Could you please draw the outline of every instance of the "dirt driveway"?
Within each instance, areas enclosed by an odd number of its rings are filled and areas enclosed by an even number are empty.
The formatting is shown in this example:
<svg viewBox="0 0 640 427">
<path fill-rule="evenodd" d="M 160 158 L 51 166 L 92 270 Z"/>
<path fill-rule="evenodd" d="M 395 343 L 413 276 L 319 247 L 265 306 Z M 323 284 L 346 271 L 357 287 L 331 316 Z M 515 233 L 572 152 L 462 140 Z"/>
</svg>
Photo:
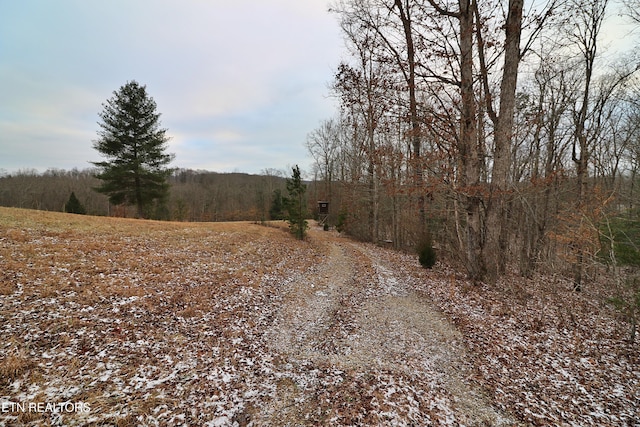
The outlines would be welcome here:
<svg viewBox="0 0 640 427">
<path fill-rule="evenodd" d="M 280 381 L 272 406 L 251 418 L 259 424 L 292 425 L 350 421 L 359 423 L 388 418 L 395 425 L 402 418 L 401 425 L 515 425 L 514 421 L 491 406 L 471 380 L 470 363 L 460 334 L 426 299 L 403 283 L 394 273 L 394 266 L 385 261 L 384 252 L 373 246 L 351 242 L 332 233 L 317 231 L 311 233 L 311 238 L 324 246 L 324 260 L 308 275 L 293 282 L 287 291 L 272 326 L 265 334 L 266 341 L 282 358 L 284 363 L 307 367 L 297 380 Z M 336 372 L 333 384 L 324 378 L 320 372 Z"/>
</svg>

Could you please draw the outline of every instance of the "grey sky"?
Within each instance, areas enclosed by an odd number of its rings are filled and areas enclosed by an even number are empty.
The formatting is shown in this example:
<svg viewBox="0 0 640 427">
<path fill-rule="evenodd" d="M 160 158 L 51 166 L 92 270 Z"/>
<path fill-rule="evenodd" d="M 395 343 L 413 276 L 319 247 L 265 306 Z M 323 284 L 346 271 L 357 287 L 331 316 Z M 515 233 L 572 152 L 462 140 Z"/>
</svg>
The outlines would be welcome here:
<svg viewBox="0 0 640 427">
<path fill-rule="evenodd" d="M 114 90 L 133 79 L 144 85 L 156 102 L 170 137 L 169 151 L 177 154 L 173 166 L 186 168 L 257 173 L 266 168 L 284 168 L 295 163 L 304 168 L 310 163 L 304 144 L 307 134 L 335 112 L 335 102 L 329 96 L 328 86 L 343 53 L 343 43 L 336 17 L 327 12 L 328 0 L 55 0 L 0 0 L 0 169 L 10 172 L 26 168 L 85 168 L 101 157 L 92 147 L 98 128 L 98 114 Z"/>
<path fill-rule="evenodd" d="M 169 151 L 176 154 L 174 167 L 255 173 L 267 168 L 283 169 L 297 163 L 305 170 L 311 162 L 304 146 L 306 135 L 335 113 L 337 104 L 329 96 L 328 86 L 340 61 L 346 55 L 337 17 L 327 12 L 329 0 L 0 0 L 0 171 L 14 172 L 19 169 L 85 168 L 102 159 L 92 146 L 102 105 L 121 86 L 132 79 L 146 85 L 148 92 L 155 100 L 170 137 Z M 603 31 L 605 42 L 603 54 L 614 55 L 611 43 L 629 46 L 634 38 L 616 11 L 612 11 Z"/>
</svg>

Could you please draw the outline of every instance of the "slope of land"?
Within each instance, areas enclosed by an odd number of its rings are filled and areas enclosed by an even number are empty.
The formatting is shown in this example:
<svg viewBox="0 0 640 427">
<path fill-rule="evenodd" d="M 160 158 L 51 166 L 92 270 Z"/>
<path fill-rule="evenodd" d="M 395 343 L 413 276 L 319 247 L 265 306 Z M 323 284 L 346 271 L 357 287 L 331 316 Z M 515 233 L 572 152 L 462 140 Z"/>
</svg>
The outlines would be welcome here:
<svg viewBox="0 0 640 427">
<path fill-rule="evenodd" d="M 348 240 L 333 233 L 314 231 L 306 242 L 295 241 L 280 227 L 267 227 L 246 223 L 170 223 L 80 216 L 0 208 L 0 425 L 256 425 L 633 425 L 640 416 L 640 372 L 637 348 L 625 343 L 626 325 L 590 293 L 572 294 L 562 281 L 505 281 L 495 288 L 472 286 L 443 265 L 433 271 L 421 270 L 413 257 Z M 57 410 L 29 410 L 28 403 L 83 404 L 73 410 L 63 405 Z"/>
</svg>

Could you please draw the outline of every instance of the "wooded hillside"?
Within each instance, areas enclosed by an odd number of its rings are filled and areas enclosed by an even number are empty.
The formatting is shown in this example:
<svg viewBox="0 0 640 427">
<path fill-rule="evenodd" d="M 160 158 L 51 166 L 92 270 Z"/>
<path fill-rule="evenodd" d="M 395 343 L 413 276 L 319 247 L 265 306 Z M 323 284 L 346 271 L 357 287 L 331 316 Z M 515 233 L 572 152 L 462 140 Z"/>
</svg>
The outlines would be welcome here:
<svg viewBox="0 0 640 427">
<path fill-rule="evenodd" d="M 241 173 L 220 173 L 179 169 L 169 177 L 170 191 L 168 199 L 158 202 L 150 216 L 155 219 L 185 221 L 229 221 L 248 220 L 257 221 L 269 219 L 268 214 L 274 191 L 278 189 L 284 192 L 285 186 L 284 172 L 273 170 L 265 171 L 265 175 L 252 175 Z M 107 197 L 93 190 L 101 182 L 94 177 L 95 171 L 91 169 L 66 171 L 57 169 L 51 169 L 41 174 L 31 169 L 0 177 L 0 206 L 56 211 L 63 211 L 72 191 L 90 215 L 133 217 L 136 211 L 131 207 L 109 205 Z"/>
<path fill-rule="evenodd" d="M 450 254 L 474 280 L 493 283 L 511 267 L 530 277 L 536 269 L 560 271 L 573 278 L 577 290 L 594 278 L 593 267 L 603 258 L 603 241 L 611 244 L 613 236 L 607 224 L 638 221 L 638 172 L 640 168 L 640 77 L 635 53 L 608 50 L 604 25 L 616 13 L 637 24 L 637 15 L 629 16 L 610 0 L 552 1 L 533 7 L 520 0 L 499 2 L 376 0 L 341 0 L 332 8 L 340 22 L 350 54 L 338 67 L 332 88 L 341 105 L 339 111 L 309 135 L 308 145 L 325 198 L 338 207 L 334 220 L 350 233 L 369 241 L 392 241 L 396 247 L 413 247 L 432 237 L 440 252 Z M 618 233 L 632 247 L 638 243 Z"/>
</svg>

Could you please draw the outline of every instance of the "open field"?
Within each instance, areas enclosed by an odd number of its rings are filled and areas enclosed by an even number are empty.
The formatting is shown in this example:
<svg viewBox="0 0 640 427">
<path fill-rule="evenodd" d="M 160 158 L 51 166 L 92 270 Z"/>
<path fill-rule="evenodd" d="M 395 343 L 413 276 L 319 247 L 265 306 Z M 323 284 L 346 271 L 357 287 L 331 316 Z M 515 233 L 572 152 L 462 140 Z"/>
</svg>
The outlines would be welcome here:
<svg viewBox="0 0 640 427">
<path fill-rule="evenodd" d="M 640 426 L 640 351 L 625 341 L 628 327 L 603 300 L 607 289 L 592 287 L 577 295 L 569 283 L 550 275 L 529 281 L 511 276 L 494 287 L 474 286 L 444 264 L 431 271 L 421 269 L 414 257 L 349 240 L 334 233 L 313 230 L 307 242 L 295 241 L 281 225 L 268 227 L 247 223 L 173 223 L 97 217 L 0 208 L 0 426 L 27 425 L 201 426 L 230 425 L 515 425 Z"/>
</svg>

